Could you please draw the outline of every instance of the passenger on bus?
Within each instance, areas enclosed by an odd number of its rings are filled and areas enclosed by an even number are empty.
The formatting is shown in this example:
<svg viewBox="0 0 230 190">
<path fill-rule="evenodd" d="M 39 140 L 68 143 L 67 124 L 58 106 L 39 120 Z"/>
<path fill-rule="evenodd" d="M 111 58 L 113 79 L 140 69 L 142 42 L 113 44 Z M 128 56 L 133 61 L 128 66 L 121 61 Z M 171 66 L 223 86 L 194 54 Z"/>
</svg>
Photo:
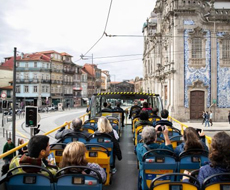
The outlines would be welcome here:
<svg viewBox="0 0 230 190">
<path fill-rule="evenodd" d="M 222 173 L 229 173 L 230 171 L 230 151 L 229 147 L 230 143 L 230 137 L 227 133 L 223 132 L 217 132 L 212 139 L 211 145 L 209 153 L 209 157 L 210 163 L 200 168 L 199 173 L 197 178 L 201 185 L 206 178 L 212 175 Z M 210 179 L 210 183 L 214 182 L 229 181 L 230 181 L 230 176 L 228 177 L 216 177 L 211 180 Z M 188 179 L 184 176 L 183 180 L 188 182 Z M 185 174 L 191 174 L 187 171 L 184 171 Z"/>
<path fill-rule="evenodd" d="M 125 118 L 124 114 L 124 110 L 120 107 L 121 103 L 119 101 L 117 102 L 116 103 L 116 108 L 115 106 L 114 111 L 118 111 L 122 113 L 122 127 L 124 127 L 124 118 Z"/>
<path fill-rule="evenodd" d="M 100 111 L 107 112 L 105 111 L 111 112 L 113 110 L 109 108 L 108 109 L 108 105 L 107 102 L 104 102 L 103 105 L 103 109 Z"/>
<path fill-rule="evenodd" d="M 60 168 L 64 168 L 68 166 L 85 166 L 91 169 L 93 169 L 100 173 L 103 183 L 106 181 L 106 175 L 105 170 L 95 163 L 89 163 L 86 159 L 85 155 L 86 151 L 87 151 L 85 146 L 84 143 L 76 141 L 77 142 L 72 142 L 68 144 L 67 145 L 64 150 L 62 155 L 62 159 L 60 163 Z M 73 168 L 66 172 L 67 173 L 79 173 L 91 175 L 97 177 L 96 173 L 92 171 L 91 171 L 76 169 Z"/>
<path fill-rule="evenodd" d="M 135 128 L 136 128 L 141 125 L 150 125 L 151 127 L 152 124 L 153 123 L 148 120 L 149 118 L 148 111 L 143 111 L 143 109 L 140 113 L 139 118 L 140 116 L 140 120 L 135 123 Z"/>
<path fill-rule="evenodd" d="M 164 109 L 161 111 L 161 120 L 156 122 L 156 126 L 159 125 L 165 125 L 171 127 L 172 127 L 172 122 L 168 121 L 168 118 L 169 114 L 168 110 Z"/>
<path fill-rule="evenodd" d="M 110 102 L 109 104 L 108 102 L 107 107 L 107 108 L 112 109 L 113 109 Z"/>
<path fill-rule="evenodd" d="M 139 115 L 140 111 L 141 111 L 141 107 L 139 106 L 138 105 L 138 101 L 135 101 L 134 104 L 135 105 L 131 107 L 130 112 L 129 119 L 133 118 L 132 119 L 134 118 L 132 116 L 135 112 L 135 115 Z"/>
<path fill-rule="evenodd" d="M 44 167 L 51 171 L 51 173 L 55 174 L 57 170 L 52 166 L 49 165 L 47 160 L 46 159 L 48 156 L 50 152 L 49 139 L 50 138 L 44 135 L 35 135 L 37 136 L 33 136 L 29 141 L 28 146 L 28 153 L 26 153 L 22 155 L 15 156 L 11 161 L 9 169 L 14 169 L 12 168 L 18 167 L 22 165 L 32 165 Z M 14 174 L 26 172 L 32 172 L 37 173 L 41 170 L 40 169 L 32 168 L 20 169 L 20 168 L 16 170 L 12 173 Z"/>
<path fill-rule="evenodd" d="M 160 144 L 156 143 L 157 139 L 157 131 L 161 126 L 159 125 L 155 128 L 151 126 L 147 126 L 143 129 L 142 133 L 142 137 L 143 143 L 138 143 L 136 148 L 137 158 L 139 162 L 140 174 L 140 175 L 143 179 L 143 168 L 142 164 L 143 164 L 142 158 L 145 153 L 150 150 L 157 149 L 164 149 L 172 151 L 174 151 L 170 140 L 168 136 L 168 131 L 167 126 L 164 126 L 164 130 L 162 132 L 164 136 L 165 142 L 165 144 Z M 144 189 L 143 182 L 142 184 L 142 189 Z"/>
<path fill-rule="evenodd" d="M 143 109 L 143 111 L 147 111 L 150 110 L 151 112 L 152 108 L 149 107 L 147 102 L 144 102 L 143 105 L 142 111 Z"/>
<path fill-rule="evenodd" d="M 152 114 L 153 122 L 153 126 L 157 125 L 156 124 L 156 121 L 160 121 L 161 119 L 160 115 L 159 117 L 158 115 L 159 109 L 156 107 L 155 107 L 151 110 L 153 110 L 153 116 Z"/>
<path fill-rule="evenodd" d="M 73 120 L 72 123 L 72 129 L 65 129 L 65 126 L 59 129 L 55 135 L 55 136 L 56 139 L 60 139 L 66 135 L 69 134 L 73 134 L 73 136 L 76 132 L 81 133 L 88 137 L 90 134 L 82 129 L 82 120 L 79 118 L 77 118 Z"/>
<path fill-rule="evenodd" d="M 119 143 L 118 141 L 119 137 L 116 131 L 116 130 L 113 129 L 109 121 L 106 117 L 100 117 L 98 120 L 97 127 L 98 125 L 98 130 L 97 132 L 109 134 L 112 138 L 113 144 L 114 160 L 114 163 L 115 163 L 115 157 L 119 158 L 118 159 L 118 160 L 122 160 L 122 153 L 120 149 Z M 114 173 L 116 172 L 115 165 L 115 164 L 114 164 L 114 168 L 112 168 L 112 172 Z"/>
<path fill-rule="evenodd" d="M 27 146 L 26 146 L 22 147 L 22 148 L 18 150 L 18 154 L 20 155 L 24 155 L 23 154 L 28 152 L 28 150 Z M 20 139 L 19 142 L 19 146 L 23 144 L 24 144 L 24 140 L 22 139 Z"/>
<path fill-rule="evenodd" d="M 184 137 L 184 142 L 179 145 L 175 148 L 175 152 L 178 157 L 181 152 L 193 149 L 202 149 L 208 151 L 208 148 L 205 143 L 205 136 L 203 132 L 202 133 L 198 132 L 192 127 L 189 127 L 184 130 L 183 139 Z"/>
</svg>

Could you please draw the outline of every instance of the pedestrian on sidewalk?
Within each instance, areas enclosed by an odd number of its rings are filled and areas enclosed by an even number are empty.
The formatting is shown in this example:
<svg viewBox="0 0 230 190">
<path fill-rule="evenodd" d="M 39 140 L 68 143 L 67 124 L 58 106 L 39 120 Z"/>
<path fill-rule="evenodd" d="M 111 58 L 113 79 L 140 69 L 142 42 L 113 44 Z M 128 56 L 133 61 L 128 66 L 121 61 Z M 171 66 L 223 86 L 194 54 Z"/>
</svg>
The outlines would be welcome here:
<svg viewBox="0 0 230 190">
<path fill-rule="evenodd" d="M 230 112 L 229 110 L 228 119 L 230 125 Z"/>
<path fill-rule="evenodd" d="M 12 138 L 8 138 L 6 144 L 4 145 L 3 152 L 4 153 L 14 148 L 15 148 L 15 146 L 11 139 Z M 6 164 L 10 163 L 11 159 L 16 155 L 15 152 L 11 154 L 3 158 L 3 159 L 5 163 Z"/>
<path fill-rule="evenodd" d="M 210 112 L 210 119 L 209 120 L 212 127 L 213 124 L 213 120 L 212 122 L 213 116 L 213 114 L 211 110 Z"/>
<path fill-rule="evenodd" d="M 209 122 L 210 116 L 208 112 L 208 110 L 205 114 L 205 128 L 207 124 L 208 126 L 209 127 L 210 127 Z"/>
<path fill-rule="evenodd" d="M 204 124 L 205 120 L 205 111 L 203 111 L 202 116 L 203 120 L 202 121 L 202 126 Z"/>
</svg>

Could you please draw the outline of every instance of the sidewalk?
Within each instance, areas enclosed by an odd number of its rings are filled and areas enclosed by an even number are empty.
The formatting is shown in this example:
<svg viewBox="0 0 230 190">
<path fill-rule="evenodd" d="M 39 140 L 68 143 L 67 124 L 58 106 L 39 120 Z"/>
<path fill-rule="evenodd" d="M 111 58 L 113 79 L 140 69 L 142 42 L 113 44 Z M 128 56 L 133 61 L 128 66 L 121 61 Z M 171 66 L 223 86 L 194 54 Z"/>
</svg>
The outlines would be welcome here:
<svg viewBox="0 0 230 190">
<path fill-rule="evenodd" d="M 188 125 L 186 126 L 191 126 L 191 127 L 203 129 L 205 131 L 230 131 L 230 124 L 227 122 L 213 122 L 213 126 L 210 125 L 209 127 L 205 127 L 205 124 L 202 125 L 202 121 L 198 122 L 200 121 L 193 122 L 192 120 L 191 122 L 189 121 L 187 122 L 183 122 L 181 123 Z M 180 129 L 180 125 L 175 122 L 172 123 L 176 126 L 174 127 L 178 127 L 176 128 Z"/>
</svg>

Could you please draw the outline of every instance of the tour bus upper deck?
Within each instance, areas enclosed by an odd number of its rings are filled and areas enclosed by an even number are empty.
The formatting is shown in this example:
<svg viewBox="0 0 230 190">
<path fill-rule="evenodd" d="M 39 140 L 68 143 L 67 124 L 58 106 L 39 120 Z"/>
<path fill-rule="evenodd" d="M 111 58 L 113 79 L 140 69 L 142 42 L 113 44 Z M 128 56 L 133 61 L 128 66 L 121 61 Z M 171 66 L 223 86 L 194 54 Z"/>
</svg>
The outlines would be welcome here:
<svg viewBox="0 0 230 190">
<path fill-rule="evenodd" d="M 91 99 L 90 106 L 91 118 L 96 116 L 100 116 L 102 112 L 104 102 L 110 103 L 115 107 L 118 101 L 124 105 L 122 106 L 127 108 L 132 106 L 135 100 L 136 100 L 140 102 L 146 101 L 150 107 L 157 107 L 159 110 L 159 112 L 163 109 L 162 102 L 159 95 L 158 94 L 150 93 L 127 92 L 108 92 L 106 93 L 99 93 L 94 95 Z"/>
</svg>

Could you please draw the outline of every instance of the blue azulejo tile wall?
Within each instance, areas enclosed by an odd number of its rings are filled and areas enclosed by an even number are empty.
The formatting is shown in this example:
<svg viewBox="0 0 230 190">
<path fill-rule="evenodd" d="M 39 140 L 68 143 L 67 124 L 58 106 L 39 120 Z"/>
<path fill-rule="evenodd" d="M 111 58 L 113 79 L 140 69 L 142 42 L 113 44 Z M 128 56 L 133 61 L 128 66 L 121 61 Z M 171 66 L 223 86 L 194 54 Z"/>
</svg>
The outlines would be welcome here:
<svg viewBox="0 0 230 190">
<path fill-rule="evenodd" d="M 189 41 L 189 32 L 193 31 L 190 29 L 185 29 L 184 34 L 184 81 L 184 104 L 186 108 L 189 108 L 189 101 L 188 86 L 191 86 L 194 81 L 199 80 L 203 82 L 204 86 L 208 86 L 208 94 L 206 98 L 207 107 L 210 107 L 210 102 L 211 96 L 210 91 L 211 93 L 211 34 L 209 30 L 204 30 L 206 33 L 206 37 L 205 35 L 206 41 L 205 48 L 206 62 L 206 66 L 199 69 L 189 67 L 189 52 L 191 51 L 189 48 L 188 39 Z"/>
<path fill-rule="evenodd" d="M 221 67 L 220 64 L 220 47 L 219 40 L 217 40 L 217 106 L 220 108 L 230 108 L 230 68 L 228 67 Z M 222 36 L 226 33 L 222 32 L 218 32 L 217 34 L 217 38 Z"/>
</svg>

